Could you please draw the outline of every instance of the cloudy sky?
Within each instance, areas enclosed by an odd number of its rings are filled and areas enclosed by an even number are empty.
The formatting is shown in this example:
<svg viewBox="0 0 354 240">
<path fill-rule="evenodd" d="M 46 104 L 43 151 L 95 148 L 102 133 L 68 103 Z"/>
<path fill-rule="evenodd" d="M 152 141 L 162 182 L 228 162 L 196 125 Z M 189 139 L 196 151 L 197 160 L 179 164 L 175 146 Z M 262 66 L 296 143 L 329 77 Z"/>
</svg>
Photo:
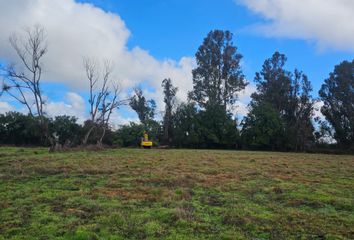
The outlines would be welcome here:
<svg viewBox="0 0 354 240">
<path fill-rule="evenodd" d="M 87 94 L 88 86 L 82 63 L 82 57 L 91 57 L 99 59 L 111 59 L 114 65 L 114 78 L 123 87 L 122 98 L 128 95 L 134 86 L 141 86 L 148 97 L 156 100 L 159 110 L 163 109 L 161 87 L 161 81 L 168 76 L 179 89 L 178 98 L 182 101 L 186 99 L 186 94 L 192 87 L 191 71 L 195 65 L 194 54 L 208 32 L 214 29 L 228 29 L 234 33 L 234 41 L 243 57 L 242 68 L 251 85 L 240 95 L 237 111 L 239 117 L 246 114 L 250 94 L 254 89 L 253 81 L 254 73 L 260 70 L 264 60 L 272 55 L 275 50 L 286 54 L 288 58 L 287 68 L 291 70 L 296 67 L 305 72 L 313 83 L 315 97 L 324 80 L 337 64 L 344 60 L 354 59 L 354 0 L 169 0 L 10 0 L 0 0 L 0 63 L 4 65 L 11 63 L 18 63 L 18 59 L 10 45 L 8 39 L 13 32 L 21 32 L 25 27 L 41 24 L 47 32 L 48 52 L 44 59 L 45 73 L 43 77 L 43 90 L 48 102 L 46 110 L 51 116 L 64 114 L 77 116 L 82 122 L 87 116 Z M 136 114 L 126 107 L 115 113 L 113 121 L 115 125 L 138 119 Z M 25 110 L 5 94 L 0 99 L 0 113 L 12 110 Z"/>
</svg>

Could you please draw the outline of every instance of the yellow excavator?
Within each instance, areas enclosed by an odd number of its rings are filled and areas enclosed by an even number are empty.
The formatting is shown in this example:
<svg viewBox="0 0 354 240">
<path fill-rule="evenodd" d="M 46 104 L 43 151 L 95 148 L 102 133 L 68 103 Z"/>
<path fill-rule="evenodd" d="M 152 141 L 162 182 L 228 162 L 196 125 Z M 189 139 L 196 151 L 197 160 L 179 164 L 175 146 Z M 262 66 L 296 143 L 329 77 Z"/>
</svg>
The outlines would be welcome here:
<svg viewBox="0 0 354 240">
<path fill-rule="evenodd" d="M 145 149 L 151 149 L 153 145 L 152 141 L 149 141 L 148 134 L 145 130 L 144 135 L 141 141 L 141 147 Z"/>
</svg>

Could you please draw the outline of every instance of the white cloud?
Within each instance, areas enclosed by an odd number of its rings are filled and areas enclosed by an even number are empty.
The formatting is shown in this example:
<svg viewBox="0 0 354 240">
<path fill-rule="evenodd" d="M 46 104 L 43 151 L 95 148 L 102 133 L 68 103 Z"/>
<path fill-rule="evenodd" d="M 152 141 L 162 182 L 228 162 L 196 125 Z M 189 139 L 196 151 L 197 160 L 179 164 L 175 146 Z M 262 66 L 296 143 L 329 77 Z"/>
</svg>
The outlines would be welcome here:
<svg viewBox="0 0 354 240">
<path fill-rule="evenodd" d="M 248 103 L 240 102 L 242 101 L 237 101 L 236 103 L 236 107 L 234 113 L 234 115 L 235 113 L 237 117 L 239 121 L 240 123 L 244 117 L 247 116 L 247 115 L 249 111 Z"/>
<path fill-rule="evenodd" d="M 177 97 L 184 102 L 187 98 L 187 94 L 192 88 L 192 70 L 196 64 L 193 57 L 183 57 L 177 61 L 169 59 L 161 61 L 150 55 L 148 51 L 137 46 L 129 49 L 127 45 L 131 33 L 118 14 L 106 12 L 94 5 L 78 3 L 73 0 L 0 0 L 0 29 L 0 58 L 8 62 L 20 63 L 9 43 L 8 38 L 13 32 L 21 33 L 23 28 L 37 24 L 41 24 L 47 32 L 48 46 L 48 52 L 44 58 L 44 70 L 43 81 L 64 83 L 72 91 L 63 96 L 64 101 L 54 102 L 49 97 L 46 112 L 51 116 L 67 114 L 66 115 L 76 115 L 81 123 L 87 116 L 86 101 L 73 91 L 84 91 L 89 89 L 82 64 L 82 57 L 94 57 L 99 60 L 104 58 L 111 59 L 114 65 L 114 79 L 119 80 L 123 89 L 122 98 L 127 96 L 127 90 L 142 83 L 156 90 L 153 91 L 145 90 L 146 98 L 153 98 L 157 104 L 157 117 L 161 119 L 161 111 L 163 111 L 163 99 L 161 83 L 164 78 L 171 78 L 174 85 L 178 87 Z M 239 110 L 241 115 L 246 114 L 246 106 L 249 100 L 250 93 L 255 89 L 250 85 L 240 95 Z M 112 122 L 119 124 L 137 120 L 135 118 L 125 118 L 117 112 L 112 117 Z"/>
<path fill-rule="evenodd" d="M 85 100 L 79 95 L 73 92 L 68 92 L 65 96 L 65 101 L 54 102 L 52 101 L 48 103 L 45 107 L 45 112 L 51 117 L 62 115 L 75 116 L 78 118 L 78 123 L 82 124 L 88 117 L 88 111 L 85 107 Z M 111 121 L 112 127 L 116 129 L 119 125 L 126 124 L 130 122 L 138 122 L 138 119 L 129 117 L 130 118 L 123 117 L 118 111 L 114 111 L 111 116 Z M 0 108 L 1 110 L 1 103 Z"/>
<path fill-rule="evenodd" d="M 65 101 L 57 101 L 59 102 L 51 101 L 46 97 L 48 102 L 45 106 L 45 111 L 49 117 L 62 116 L 60 115 L 76 116 L 78 119 L 78 123 L 82 124 L 88 118 L 88 114 L 87 110 L 85 106 L 85 100 L 81 96 L 76 93 L 72 92 L 67 92 L 64 97 Z M 126 124 L 130 122 L 139 122 L 138 118 L 134 118 L 130 117 L 127 118 L 122 116 L 119 112 L 114 111 L 111 116 L 111 123 L 113 128 L 118 128 L 119 125 Z M 26 115 L 27 111 L 24 107 L 20 108 L 16 108 L 7 102 L 0 101 L 0 114 L 2 114 L 11 111 L 18 111 Z"/>
<path fill-rule="evenodd" d="M 253 83 L 249 82 L 249 83 L 245 88 L 245 89 L 241 91 L 238 95 L 240 101 L 245 102 L 249 102 L 251 99 L 251 94 L 255 92 L 256 92 L 257 88 L 256 87 Z"/>
<path fill-rule="evenodd" d="M 321 107 L 325 104 L 324 103 L 323 101 L 316 101 L 314 105 L 314 118 L 319 118 L 321 120 L 325 120 L 325 116 L 323 115 L 321 111 Z"/>
<path fill-rule="evenodd" d="M 65 96 L 65 101 L 56 102 L 50 101 L 45 106 L 45 112 L 51 117 L 63 115 L 75 116 L 79 119 L 78 120 L 79 123 L 83 123 L 87 118 L 87 112 L 85 106 L 85 101 L 81 96 L 77 94 L 72 92 L 68 92 Z"/>
<path fill-rule="evenodd" d="M 6 112 L 14 110 L 13 106 L 12 106 L 7 102 L 0 102 L 0 114 L 6 113 Z"/>
<path fill-rule="evenodd" d="M 164 78 L 170 77 L 175 85 L 180 89 L 178 96 L 182 99 L 186 99 L 187 92 L 192 88 L 191 71 L 194 62 L 193 58 L 184 57 L 178 61 L 170 60 L 158 61 L 145 50 L 137 46 L 132 49 L 128 49 L 127 42 L 130 36 L 130 32 L 125 25 L 124 21 L 117 14 L 106 12 L 90 4 L 77 3 L 73 0 L 0 0 L 0 46 L 0 58 L 10 62 L 19 62 L 7 39 L 14 31 L 19 32 L 25 27 L 41 24 L 46 29 L 48 42 L 48 52 L 44 59 L 45 65 L 44 81 L 60 82 L 67 85 L 74 91 L 88 88 L 82 64 L 82 57 L 94 57 L 98 59 L 106 58 L 112 60 L 115 68 L 114 77 L 120 81 L 122 87 L 126 89 L 144 82 L 156 89 L 157 104 L 160 108 L 162 96 L 161 83 Z"/>
<path fill-rule="evenodd" d="M 131 122 L 139 123 L 139 121 L 138 117 L 134 118 L 128 117 L 124 117 L 118 112 L 116 111 L 112 113 L 111 118 L 111 125 L 113 129 L 118 129 L 120 125 L 129 124 Z"/>
<path fill-rule="evenodd" d="M 250 103 L 251 99 L 251 94 L 255 92 L 256 92 L 256 87 L 254 84 L 250 83 L 249 83 L 244 90 L 240 91 L 238 95 L 238 100 L 237 100 L 235 105 L 231 110 L 232 113 L 238 118 L 239 122 L 247 115 L 250 109 L 249 110 L 248 104 Z"/>
<path fill-rule="evenodd" d="M 253 85 L 248 85 L 244 90 L 239 93 L 238 99 L 233 106 L 228 106 L 228 110 L 237 118 L 239 124 L 240 123 L 243 119 L 248 113 L 250 109 L 248 105 L 250 103 L 251 97 L 250 97 L 253 92 Z"/>
<path fill-rule="evenodd" d="M 354 0 L 234 0 L 238 3 L 242 4 L 255 13 L 260 15 L 266 19 L 268 23 L 261 23 L 255 26 L 257 30 L 268 36 L 283 37 L 298 38 L 313 41 L 315 41 L 320 49 L 329 48 L 344 50 L 354 51 Z"/>
</svg>

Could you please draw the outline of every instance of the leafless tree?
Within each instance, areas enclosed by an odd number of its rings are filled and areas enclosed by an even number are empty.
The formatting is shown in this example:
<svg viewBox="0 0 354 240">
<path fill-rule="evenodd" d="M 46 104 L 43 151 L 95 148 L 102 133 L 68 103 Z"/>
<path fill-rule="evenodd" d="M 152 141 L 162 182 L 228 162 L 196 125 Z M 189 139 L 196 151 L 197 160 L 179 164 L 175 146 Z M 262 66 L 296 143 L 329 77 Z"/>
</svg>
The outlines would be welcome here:
<svg viewBox="0 0 354 240">
<path fill-rule="evenodd" d="M 125 104 L 127 104 L 128 100 L 120 100 L 119 97 L 120 91 L 120 87 L 118 83 L 114 83 L 111 79 L 113 68 L 112 62 L 108 60 L 104 60 L 102 70 L 97 60 L 90 58 L 84 58 L 83 62 L 86 73 L 86 76 L 89 82 L 89 101 L 90 107 L 90 127 L 86 133 L 83 140 L 83 144 L 86 145 L 91 134 L 94 129 L 98 128 L 102 129 L 102 133 L 100 137 L 97 141 L 97 145 L 102 145 L 103 139 L 109 126 L 109 122 L 112 112 L 116 109 Z M 112 86 L 110 91 L 110 83 Z"/>
<path fill-rule="evenodd" d="M 50 136 L 47 124 L 46 124 L 44 108 L 45 102 L 42 93 L 40 84 L 43 71 L 43 66 L 42 62 L 43 58 L 47 52 L 47 43 L 46 34 L 44 29 L 41 25 L 37 25 L 25 29 L 23 35 L 19 35 L 15 33 L 9 38 L 9 42 L 19 58 L 22 66 L 11 64 L 3 69 L 5 72 L 5 77 L 3 82 L 2 91 L 12 97 L 27 108 L 29 113 L 33 117 L 38 117 L 41 128 L 47 140 L 54 146 L 53 138 Z"/>
<path fill-rule="evenodd" d="M 101 105 L 100 112 L 99 125 L 101 126 L 102 132 L 100 138 L 97 143 L 99 144 L 97 145 L 102 145 L 102 142 L 107 130 L 109 127 L 109 122 L 112 112 L 113 114 L 114 109 L 118 109 L 119 107 L 123 105 L 127 105 L 129 101 L 128 99 L 122 100 L 119 99 L 120 89 L 121 89 L 119 85 L 120 84 L 114 83 L 112 85 L 112 91 L 107 92 L 106 96 L 104 97 Z"/>
</svg>

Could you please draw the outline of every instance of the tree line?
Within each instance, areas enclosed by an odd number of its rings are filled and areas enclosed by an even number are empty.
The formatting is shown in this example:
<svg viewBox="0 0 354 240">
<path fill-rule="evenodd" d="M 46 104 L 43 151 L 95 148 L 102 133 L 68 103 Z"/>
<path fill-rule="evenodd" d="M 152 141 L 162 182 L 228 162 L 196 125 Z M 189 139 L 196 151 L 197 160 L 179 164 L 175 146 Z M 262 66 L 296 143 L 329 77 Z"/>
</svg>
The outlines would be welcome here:
<svg viewBox="0 0 354 240">
<path fill-rule="evenodd" d="M 184 148 L 256 149 L 286 151 L 307 151 L 328 147 L 350 151 L 354 151 L 354 60 L 340 62 L 324 81 L 319 92 L 319 97 L 314 99 L 312 85 L 306 74 L 299 69 L 289 70 L 285 68 L 287 58 L 284 54 L 277 52 L 264 61 L 262 68 L 255 75 L 254 79 L 257 89 L 251 96 L 248 114 L 242 119 L 236 119 L 234 112 L 240 92 L 249 84 L 246 80 L 241 67 L 242 56 L 233 42 L 233 35 L 230 31 L 214 30 L 209 32 L 196 52 L 196 68 L 192 70 L 193 88 L 188 94 L 188 101 L 178 103 L 176 96 L 178 90 L 169 78 L 163 80 L 161 84 L 164 96 L 165 109 L 162 120 L 156 118 L 156 102 L 152 99 L 146 99 L 141 88 L 135 88 L 133 96 L 125 99 L 121 99 L 119 81 L 115 81 L 112 76 L 113 65 L 108 59 L 101 62 L 86 57 L 83 62 L 89 89 L 89 118 L 82 124 L 77 124 L 77 118 L 70 116 L 58 116 L 50 119 L 44 111 L 45 102 L 41 88 L 42 58 L 47 52 L 45 33 L 42 27 L 36 26 L 27 30 L 25 35 L 21 40 L 14 34 L 10 39 L 10 43 L 23 64 L 23 69 L 10 65 L 3 67 L 4 79 L 1 94 L 11 96 L 28 109 L 27 115 L 16 112 L 10 112 L 0 115 L 0 144 L 35 145 L 50 145 L 52 150 L 88 144 L 123 146 L 123 147 L 138 146 L 143 132 L 147 131 L 156 145 Z M 131 122 L 113 130 L 110 124 L 111 114 L 124 105 L 128 105 L 137 113 L 140 123 Z M 326 119 L 314 118 L 315 103 L 322 100 L 323 105 L 320 110 Z"/>
</svg>

